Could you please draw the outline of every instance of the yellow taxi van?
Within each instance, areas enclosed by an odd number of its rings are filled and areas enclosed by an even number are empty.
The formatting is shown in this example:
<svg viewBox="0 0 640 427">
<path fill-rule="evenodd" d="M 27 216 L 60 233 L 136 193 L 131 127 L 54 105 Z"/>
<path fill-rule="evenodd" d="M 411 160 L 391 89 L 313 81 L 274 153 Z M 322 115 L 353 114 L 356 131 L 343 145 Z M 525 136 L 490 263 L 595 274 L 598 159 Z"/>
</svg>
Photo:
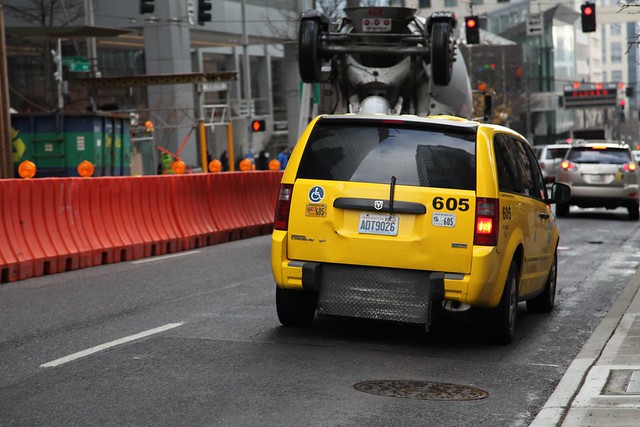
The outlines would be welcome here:
<svg viewBox="0 0 640 427">
<path fill-rule="evenodd" d="M 271 266 L 276 285 L 276 303 L 279 320 L 285 326 L 309 326 L 316 314 L 376 319 L 428 325 L 443 310 L 457 313 L 472 308 L 486 309 L 493 339 L 501 343 L 510 343 L 515 333 L 518 301 L 526 301 L 527 309 L 544 313 L 553 310 L 556 287 L 558 232 L 551 204 L 569 200 L 569 186 L 554 183 L 548 190 L 535 155 L 523 136 L 507 128 L 448 116 L 346 115 L 320 115 L 310 123 L 296 145 L 282 178 L 276 209 L 271 249 Z"/>
</svg>

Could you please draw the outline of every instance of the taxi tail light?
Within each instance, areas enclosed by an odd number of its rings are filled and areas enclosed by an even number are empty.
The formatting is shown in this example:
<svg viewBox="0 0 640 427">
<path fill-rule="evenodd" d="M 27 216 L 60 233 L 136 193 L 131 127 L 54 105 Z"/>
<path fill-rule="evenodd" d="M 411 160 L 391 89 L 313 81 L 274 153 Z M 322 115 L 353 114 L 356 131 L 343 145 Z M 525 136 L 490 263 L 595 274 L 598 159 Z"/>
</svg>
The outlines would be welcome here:
<svg viewBox="0 0 640 427">
<path fill-rule="evenodd" d="M 282 184 L 280 189 L 276 206 L 275 216 L 274 223 L 274 229 L 279 230 L 288 230 L 288 221 L 290 209 L 293 186 L 292 184 Z"/>
<path fill-rule="evenodd" d="M 474 239 L 474 245 L 489 246 L 496 246 L 497 244 L 499 227 L 499 200 L 492 198 L 478 198 L 476 201 L 476 215 Z"/>
<path fill-rule="evenodd" d="M 627 163 L 622 166 L 622 170 L 626 172 L 633 172 L 637 170 L 638 166 L 633 162 L 629 162 L 631 163 Z"/>
<path fill-rule="evenodd" d="M 561 163 L 561 168 L 564 170 L 577 170 L 577 165 L 569 161 L 566 161 L 566 160 Z"/>
</svg>

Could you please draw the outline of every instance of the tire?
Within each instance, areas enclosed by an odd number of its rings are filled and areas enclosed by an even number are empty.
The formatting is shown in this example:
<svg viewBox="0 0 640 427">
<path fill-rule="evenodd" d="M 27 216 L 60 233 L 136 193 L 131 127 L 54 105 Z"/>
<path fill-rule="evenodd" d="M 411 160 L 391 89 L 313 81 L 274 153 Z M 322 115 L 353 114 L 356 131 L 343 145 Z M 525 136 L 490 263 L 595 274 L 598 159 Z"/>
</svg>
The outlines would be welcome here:
<svg viewBox="0 0 640 427">
<path fill-rule="evenodd" d="M 532 299 L 527 301 L 526 304 L 528 311 L 538 313 L 547 313 L 552 311 L 554 307 L 557 283 L 557 249 L 553 256 L 553 261 L 549 273 L 545 287 L 541 294 Z"/>
<path fill-rule="evenodd" d="M 636 221 L 640 220 L 640 206 L 638 201 L 634 201 L 636 202 L 630 202 L 628 206 L 629 220 L 634 221 Z"/>
<path fill-rule="evenodd" d="M 299 290 L 283 289 L 277 286 L 276 291 L 276 305 L 278 318 L 282 325 L 287 326 L 307 326 L 311 324 L 315 315 L 317 304 L 317 293 L 303 290 Z"/>
<path fill-rule="evenodd" d="M 321 23 L 319 19 L 302 19 L 300 23 L 299 33 L 298 54 L 298 61 L 300 77 L 304 83 L 313 83 L 320 82 L 321 62 L 318 52 L 319 38 L 321 27 Z"/>
<path fill-rule="evenodd" d="M 559 217 L 567 217 L 569 214 L 570 206 L 569 204 L 561 203 L 563 204 L 559 203 L 556 206 L 556 216 Z"/>
<path fill-rule="evenodd" d="M 514 339 L 517 319 L 518 303 L 518 266 L 514 259 L 509 269 L 500 303 L 494 310 L 493 315 L 493 341 L 497 344 L 507 345 Z"/>
<path fill-rule="evenodd" d="M 451 22 L 442 21 L 434 23 L 431 30 L 431 65 L 433 84 L 440 86 L 447 86 L 451 81 L 454 57 L 454 47 L 451 38 Z"/>
</svg>

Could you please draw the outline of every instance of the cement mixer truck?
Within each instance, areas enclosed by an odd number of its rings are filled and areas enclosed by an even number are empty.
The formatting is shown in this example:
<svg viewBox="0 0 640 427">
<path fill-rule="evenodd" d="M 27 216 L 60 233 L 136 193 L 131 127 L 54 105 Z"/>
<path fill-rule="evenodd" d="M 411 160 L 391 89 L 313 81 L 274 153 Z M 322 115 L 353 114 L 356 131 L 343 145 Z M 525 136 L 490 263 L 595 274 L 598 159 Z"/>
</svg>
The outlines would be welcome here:
<svg viewBox="0 0 640 427">
<path fill-rule="evenodd" d="M 426 19 L 415 15 L 416 9 L 401 7 L 349 7 L 344 9 L 345 17 L 338 22 L 331 23 L 327 16 L 316 10 L 305 11 L 301 16 L 299 26 L 299 73 L 304 83 L 322 83 L 323 109 L 318 113 L 354 113 L 413 114 L 421 116 L 439 114 L 454 115 L 469 118 L 472 113 L 472 93 L 464 60 L 455 42 L 456 16 L 451 12 L 435 12 Z"/>
</svg>

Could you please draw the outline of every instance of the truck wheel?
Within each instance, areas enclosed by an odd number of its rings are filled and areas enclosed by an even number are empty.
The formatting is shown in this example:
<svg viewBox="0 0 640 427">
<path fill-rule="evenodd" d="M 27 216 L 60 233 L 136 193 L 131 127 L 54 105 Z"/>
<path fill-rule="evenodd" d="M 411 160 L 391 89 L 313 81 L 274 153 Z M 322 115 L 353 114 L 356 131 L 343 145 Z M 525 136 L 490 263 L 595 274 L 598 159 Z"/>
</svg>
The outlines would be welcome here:
<svg viewBox="0 0 640 427">
<path fill-rule="evenodd" d="M 554 253 L 553 260 L 545 287 L 542 293 L 538 295 L 534 298 L 526 302 L 527 309 L 531 312 L 544 313 L 551 312 L 555 304 L 555 300 L 557 281 L 557 251 Z"/>
<path fill-rule="evenodd" d="M 517 316 L 518 292 L 518 266 L 514 259 L 511 264 L 505 284 L 500 304 L 494 309 L 493 316 L 493 339 L 498 344 L 509 344 L 515 335 L 515 331 Z"/>
<path fill-rule="evenodd" d="M 318 54 L 318 48 L 321 23 L 319 19 L 302 19 L 300 23 L 299 34 L 298 59 L 299 71 L 302 81 L 306 83 L 315 83 L 320 81 L 321 59 Z"/>
<path fill-rule="evenodd" d="M 434 85 L 443 86 L 448 85 L 451 81 L 454 57 L 454 47 L 451 38 L 451 22 L 434 22 L 431 32 L 431 61 L 432 77 Z"/>
<path fill-rule="evenodd" d="M 282 325 L 287 326 L 306 326 L 310 325 L 314 318 L 317 305 L 317 293 L 308 291 L 301 290 L 283 289 L 277 286 L 276 291 L 276 305 L 278 318 Z"/>
<path fill-rule="evenodd" d="M 629 220 L 636 221 L 640 220 L 640 206 L 638 201 L 632 201 L 634 202 L 630 202 L 628 206 Z"/>
<path fill-rule="evenodd" d="M 558 203 L 556 206 L 556 216 L 559 217 L 567 217 L 569 214 L 570 209 L 570 205 L 565 203 Z"/>
</svg>

